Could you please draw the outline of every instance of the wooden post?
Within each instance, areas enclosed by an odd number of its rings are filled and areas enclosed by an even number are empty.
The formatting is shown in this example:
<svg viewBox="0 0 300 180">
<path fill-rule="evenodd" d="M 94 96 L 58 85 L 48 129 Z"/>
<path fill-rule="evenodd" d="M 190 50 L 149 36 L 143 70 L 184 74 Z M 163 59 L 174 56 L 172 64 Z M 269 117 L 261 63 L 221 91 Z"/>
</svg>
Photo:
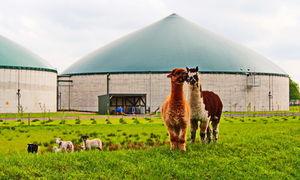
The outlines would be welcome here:
<svg viewBox="0 0 300 180">
<path fill-rule="evenodd" d="M 30 113 L 28 113 L 28 124 L 30 127 Z"/>
</svg>

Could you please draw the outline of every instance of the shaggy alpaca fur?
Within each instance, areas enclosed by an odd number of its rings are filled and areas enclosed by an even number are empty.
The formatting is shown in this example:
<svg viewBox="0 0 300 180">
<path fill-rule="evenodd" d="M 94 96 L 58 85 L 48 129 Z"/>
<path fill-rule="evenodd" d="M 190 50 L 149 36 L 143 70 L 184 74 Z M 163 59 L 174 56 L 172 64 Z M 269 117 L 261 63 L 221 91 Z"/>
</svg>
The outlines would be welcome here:
<svg viewBox="0 0 300 180">
<path fill-rule="evenodd" d="M 72 142 L 70 141 L 62 141 L 61 138 L 56 138 L 56 143 L 59 144 L 60 149 L 63 151 L 69 152 L 73 152 L 74 151 L 74 147 Z"/>
<path fill-rule="evenodd" d="M 216 143 L 218 139 L 219 129 L 219 125 L 222 112 L 223 105 L 221 100 L 219 96 L 213 92 L 209 91 L 201 91 L 202 95 L 205 106 L 205 108 L 208 112 L 208 116 L 210 117 L 210 121 L 213 129 L 213 139 Z M 211 130 L 210 126 L 208 126 L 207 131 L 207 139 L 209 143 L 211 140 Z"/>
<path fill-rule="evenodd" d="M 169 135 L 171 148 L 169 149 L 173 150 L 179 148 L 182 152 L 186 152 L 186 135 L 187 127 L 189 123 L 190 115 L 190 109 L 188 104 L 184 96 L 183 87 L 184 82 L 187 80 L 188 74 L 184 69 L 180 68 L 175 68 L 167 77 L 171 78 L 171 92 L 165 101 L 162 107 L 162 117 L 167 128 Z"/>
<path fill-rule="evenodd" d="M 82 136 L 83 142 L 83 149 L 87 149 L 89 150 L 93 148 L 98 148 L 96 149 L 102 150 L 102 141 L 100 139 L 86 140 L 90 137 L 88 136 Z"/>
<path fill-rule="evenodd" d="M 213 129 L 214 141 L 216 142 L 218 138 L 218 128 L 221 115 L 222 111 L 223 105 L 218 95 L 210 91 L 202 91 L 201 87 L 200 80 L 198 73 L 198 67 L 190 69 L 186 68 L 189 74 L 188 80 L 189 86 L 188 91 L 189 89 L 189 101 L 191 109 L 191 142 L 195 141 L 196 132 L 198 128 L 198 121 L 200 121 L 200 133 L 201 139 L 204 144 L 205 138 L 207 132 L 207 141 L 210 142 L 211 140 L 211 130 L 209 126 L 210 122 L 211 122 Z"/>
</svg>

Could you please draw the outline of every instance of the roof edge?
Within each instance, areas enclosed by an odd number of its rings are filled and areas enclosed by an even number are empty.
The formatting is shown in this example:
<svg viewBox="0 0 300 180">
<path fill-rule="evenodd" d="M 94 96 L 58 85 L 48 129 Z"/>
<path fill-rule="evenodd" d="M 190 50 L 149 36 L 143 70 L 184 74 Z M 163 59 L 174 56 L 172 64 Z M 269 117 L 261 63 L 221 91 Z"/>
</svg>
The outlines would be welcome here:
<svg viewBox="0 0 300 180">
<path fill-rule="evenodd" d="M 99 72 L 81 73 L 76 73 L 60 74 L 57 76 L 61 77 L 68 75 L 66 76 L 71 76 L 88 75 L 92 75 L 109 74 L 154 74 L 163 74 L 172 72 L 170 71 L 145 71 L 127 72 L 123 72 L 119 71 L 121 72 Z M 267 75 L 278 76 L 289 77 L 289 75 L 288 74 L 272 73 L 253 72 L 237 72 L 219 71 L 198 71 L 202 74 L 240 74 L 245 75 L 250 73 L 257 75 Z"/>
<path fill-rule="evenodd" d="M 57 70 L 45 68 L 33 67 L 29 67 L 13 66 L 8 66 L 0 65 L 0 69 L 16 69 L 29 70 L 42 71 L 51 72 L 58 73 Z"/>
</svg>

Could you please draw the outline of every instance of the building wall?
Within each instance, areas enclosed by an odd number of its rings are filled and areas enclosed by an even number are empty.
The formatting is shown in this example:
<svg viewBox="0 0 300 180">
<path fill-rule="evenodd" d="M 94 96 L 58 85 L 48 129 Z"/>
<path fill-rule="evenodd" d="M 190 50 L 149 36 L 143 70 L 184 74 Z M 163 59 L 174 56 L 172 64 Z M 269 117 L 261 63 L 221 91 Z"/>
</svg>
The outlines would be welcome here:
<svg viewBox="0 0 300 180">
<path fill-rule="evenodd" d="M 57 73 L 51 72 L 30 70 L 12 69 L 0 69 L 0 113 L 18 113 L 18 107 L 24 111 L 22 112 L 41 112 L 45 111 L 49 112 L 56 112 L 57 108 Z M 20 90 L 20 102 L 18 106 L 18 97 L 17 93 L 19 88 Z"/>
<path fill-rule="evenodd" d="M 202 89 L 213 91 L 221 96 L 224 106 L 224 111 L 257 111 L 280 110 L 288 110 L 289 106 L 289 82 L 287 77 L 266 75 L 256 75 L 249 76 L 242 74 L 201 74 Z M 97 111 L 98 109 L 98 96 L 103 95 L 107 93 L 107 75 L 75 75 L 68 77 L 59 77 L 59 80 L 68 80 L 72 81 L 66 87 L 66 82 L 59 82 L 59 93 L 61 93 L 61 105 L 60 109 L 70 110 Z M 166 78 L 167 74 L 111 74 L 109 77 L 109 93 L 114 93 L 147 94 L 147 107 L 150 107 L 150 111 L 153 111 L 159 108 L 170 91 L 170 79 Z M 187 96 L 187 85 L 185 85 L 185 93 Z"/>
</svg>

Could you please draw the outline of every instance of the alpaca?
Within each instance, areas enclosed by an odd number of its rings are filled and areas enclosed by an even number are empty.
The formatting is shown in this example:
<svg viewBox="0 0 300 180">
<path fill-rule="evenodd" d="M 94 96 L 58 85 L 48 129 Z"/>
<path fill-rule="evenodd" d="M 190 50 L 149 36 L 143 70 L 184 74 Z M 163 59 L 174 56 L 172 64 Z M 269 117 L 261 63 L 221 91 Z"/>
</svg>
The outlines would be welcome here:
<svg viewBox="0 0 300 180">
<path fill-rule="evenodd" d="M 98 148 L 96 149 L 102 150 L 102 141 L 100 139 L 86 140 L 90 137 L 88 136 L 82 136 L 83 142 L 83 149 L 89 149 L 89 150 L 93 148 Z"/>
<path fill-rule="evenodd" d="M 59 144 L 60 149 L 63 151 L 69 152 L 73 152 L 74 151 L 74 147 L 72 142 L 70 141 L 62 141 L 61 138 L 56 138 L 56 143 Z"/>
<path fill-rule="evenodd" d="M 162 117 L 167 128 L 169 134 L 171 150 L 178 148 L 183 152 L 187 151 L 186 150 L 186 135 L 187 127 L 189 123 L 190 115 L 190 108 L 184 96 L 183 87 L 184 82 L 187 80 L 188 74 L 183 68 L 177 68 L 172 70 L 172 72 L 166 77 L 171 78 L 171 93 L 167 98 L 162 106 Z"/>
<path fill-rule="evenodd" d="M 187 68 L 189 75 L 188 79 L 189 89 L 188 87 L 189 93 L 189 101 L 191 109 L 191 142 L 195 141 L 196 132 L 198 128 L 198 121 L 200 121 L 200 136 L 203 143 L 205 142 L 205 134 L 207 137 L 207 142 L 211 142 L 211 135 L 210 122 L 213 128 L 214 142 L 217 142 L 218 138 L 219 128 L 219 124 L 221 116 L 223 105 L 221 100 L 218 95 L 213 92 L 209 91 L 202 91 L 200 80 L 198 72 L 198 67 L 192 69 Z"/>
</svg>

